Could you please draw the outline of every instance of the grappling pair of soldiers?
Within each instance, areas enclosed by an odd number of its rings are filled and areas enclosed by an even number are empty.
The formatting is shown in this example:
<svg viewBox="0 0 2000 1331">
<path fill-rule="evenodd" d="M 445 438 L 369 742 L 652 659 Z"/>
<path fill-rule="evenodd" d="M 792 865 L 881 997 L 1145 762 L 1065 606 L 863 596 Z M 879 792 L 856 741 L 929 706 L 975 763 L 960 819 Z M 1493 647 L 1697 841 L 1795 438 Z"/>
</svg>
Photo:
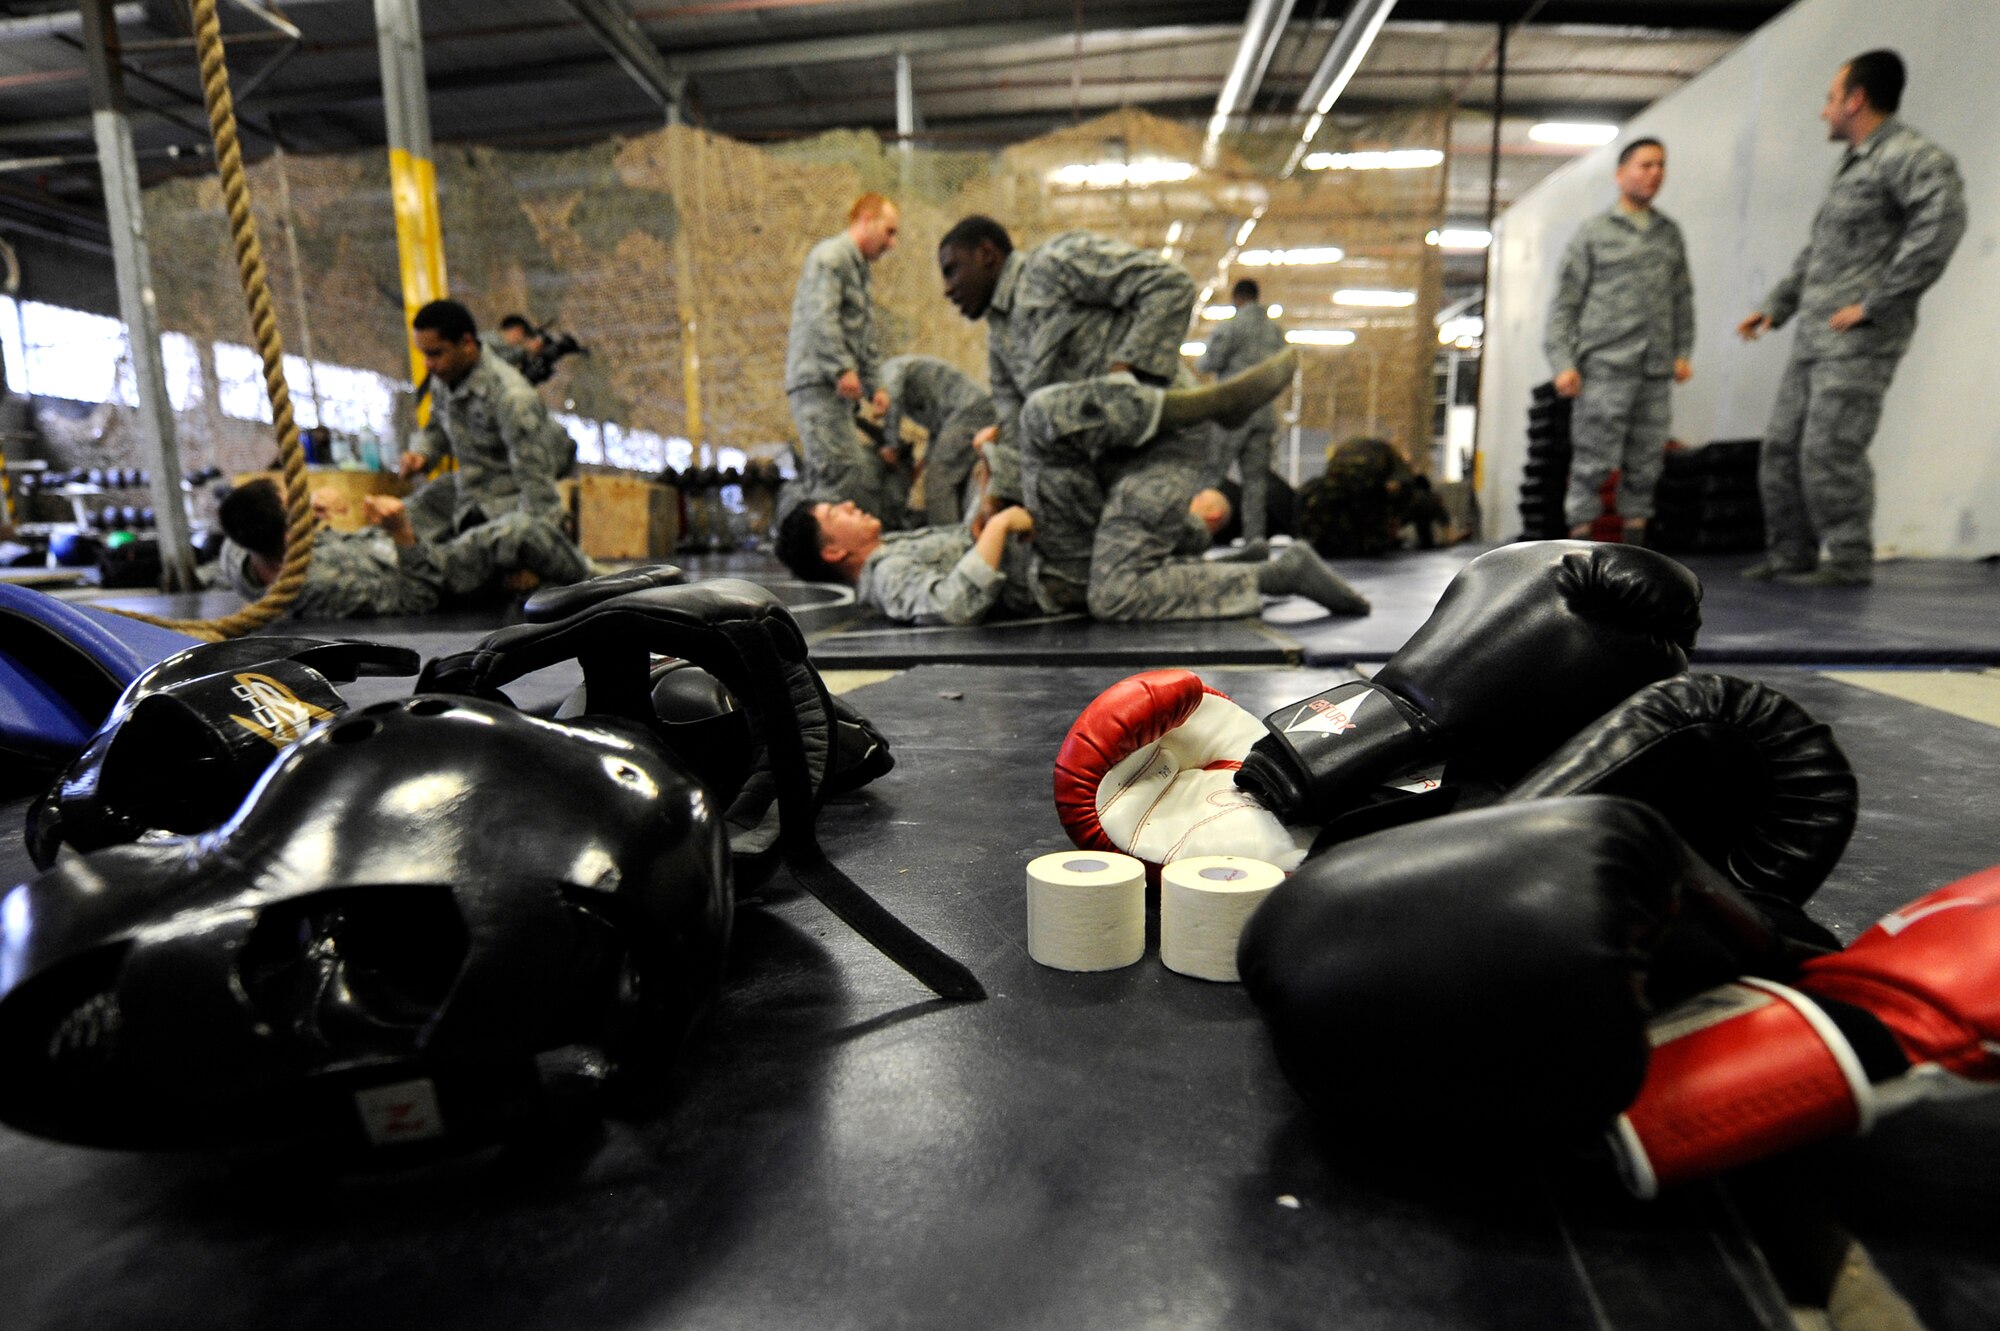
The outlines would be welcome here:
<svg viewBox="0 0 2000 1331">
<path fill-rule="evenodd" d="M 1209 473 L 1211 426 L 1240 427 L 1291 381 L 1294 355 L 1285 350 L 1218 384 L 1196 388 L 1181 364 L 1179 345 L 1196 301 L 1195 285 L 1180 266 L 1123 242 L 1088 232 L 1067 232 L 1023 253 L 994 219 L 973 215 L 948 231 L 937 251 L 947 296 L 966 318 L 987 322 L 993 424 L 978 439 L 990 477 L 986 496 L 968 525 L 890 534 L 842 482 L 845 471 L 869 474 L 866 460 L 851 468 L 816 462 L 847 445 L 819 440 L 822 414 L 852 439 L 851 411 L 815 412 L 822 384 L 792 388 L 793 407 L 808 451 L 804 500 L 779 525 L 779 556 L 802 578 L 852 583 L 859 599 L 896 619 L 964 624 L 998 611 L 1017 614 L 1086 613 L 1110 623 L 1231 618 L 1257 614 L 1261 595 L 1302 595 L 1336 614 L 1366 614 L 1369 604 L 1302 544 L 1265 564 L 1207 561 L 1199 557 L 1230 513 L 1226 498 L 1202 484 Z M 866 261 L 875 239 L 863 220 L 815 249 L 794 315 L 793 361 L 801 361 L 815 310 L 838 313 L 822 336 L 842 343 L 823 369 L 847 358 L 826 395 L 839 405 L 839 387 L 852 374 L 858 401 L 867 340 Z M 844 273 L 852 292 L 806 298 Z M 814 276 L 824 252 L 831 279 Z"/>
<path fill-rule="evenodd" d="M 469 310 L 454 301 L 435 301 L 418 310 L 411 325 L 433 383 L 431 420 L 398 467 L 403 478 L 432 470 L 444 456 L 456 459 L 457 469 L 430 480 L 405 503 L 385 495 L 365 498 L 360 529 L 347 532 L 324 526 L 314 534 L 311 560 L 291 612 L 304 619 L 423 614 L 447 605 L 531 589 L 539 583 L 567 584 L 590 576 L 591 563 L 565 532 L 556 480 L 573 468 L 576 447 L 518 368 L 481 341 Z M 219 516 L 226 538 L 221 559 L 222 573 L 239 593 L 254 601 L 277 579 L 283 563 L 287 517 L 277 485 L 261 479 L 226 495 Z M 323 522 L 339 517 L 346 500 L 331 490 L 314 495 L 315 516 Z"/>
</svg>

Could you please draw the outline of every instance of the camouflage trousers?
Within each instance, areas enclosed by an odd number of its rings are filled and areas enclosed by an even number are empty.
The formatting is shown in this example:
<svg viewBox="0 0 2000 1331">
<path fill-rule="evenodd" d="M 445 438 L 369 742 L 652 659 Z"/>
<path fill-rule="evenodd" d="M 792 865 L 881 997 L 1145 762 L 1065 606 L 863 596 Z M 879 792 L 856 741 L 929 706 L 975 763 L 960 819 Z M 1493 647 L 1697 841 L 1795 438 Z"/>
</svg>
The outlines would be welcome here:
<svg viewBox="0 0 2000 1331">
<path fill-rule="evenodd" d="M 405 499 L 405 508 L 419 540 L 435 543 L 450 539 L 455 529 L 454 515 L 457 508 L 457 476 L 455 471 L 448 471 L 425 482 Z"/>
<path fill-rule="evenodd" d="M 1670 379 L 1612 373 L 1584 365 L 1583 386 L 1573 410 L 1571 426 L 1572 458 L 1564 506 L 1566 521 L 1572 526 L 1589 523 L 1601 512 L 1600 489 L 1613 469 L 1620 471 L 1616 511 L 1626 520 L 1648 520 L 1654 513 L 1654 492 L 1664 466 L 1664 450 L 1671 428 Z"/>
<path fill-rule="evenodd" d="M 1039 388 L 1026 399 L 1019 418 L 1023 499 L 1034 519 L 1043 602 L 1115 622 L 1227 618 L 1256 614 L 1260 605 L 1254 565 L 1208 563 L 1180 556 L 1189 527 L 1187 505 L 1201 484 L 1208 462 L 1210 436 L 1207 427 L 1175 430 L 1147 438 L 1157 422 L 1163 391 L 1121 376 Z"/>
<path fill-rule="evenodd" d="M 826 385 L 793 389 L 787 396 L 801 446 L 801 468 L 794 494 L 788 492 L 787 501 L 808 504 L 849 500 L 881 520 L 887 529 L 903 527 L 910 477 L 884 463 L 874 447 L 857 430 L 853 405 Z"/>
<path fill-rule="evenodd" d="M 533 512 L 518 507 L 491 519 L 473 511 L 476 520 L 461 530 L 454 525 L 456 506 L 456 475 L 448 473 L 425 484 L 406 500 L 406 510 L 418 539 L 430 547 L 443 577 L 446 595 L 467 596 L 503 574 L 523 570 L 535 573 L 546 583 L 567 584 L 589 577 L 589 561 L 561 529 L 561 512 Z"/>
<path fill-rule="evenodd" d="M 420 552 L 405 562 L 386 533 L 370 529 L 347 532 L 323 529 L 314 535 L 312 555 L 301 590 L 288 609 L 298 619 L 327 620 L 369 616 L 399 616 L 428 614 L 438 609 L 440 589 L 435 561 Z M 248 598 L 261 593 L 261 586 L 239 584 L 237 590 Z M 225 565 L 230 561 L 230 549 L 225 546 Z"/>
<path fill-rule="evenodd" d="M 949 415 L 927 442 L 924 466 L 926 524 L 933 527 L 954 525 L 965 520 L 968 496 L 965 490 L 976 460 L 971 440 L 979 430 L 995 423 L 997 418 L 989 400 L 978 405 Z"/>
<path fill-rule="evenodd" d="M 1855 357 L 1789 362 L 1781 380 L 1760 459 L 1760 486 L 1769 548 L 1782 563 L 1805 568 L 1817 562 L 1820 544 L 1824 541 L 1832 565 L 1866 569 L 1873 561 L 1872 519 L 1874 508 L 1873 472 L 1867 455 L 1899 357 Z"/>
<path fill-rule="evenodd" d="M 518 510 L 470 527 L 455 537 L 435 545 L 431 553 L 440 573 L 442 591 L 448 596 L 461 597 L 479 593 L 507 572 L 526 571 L 536 574 L 544 585 L 567 585 L 590 577 L 590 562 L 578 546 L 567 537 L 555 520 Z"/>
<path fill-rule="evenodd" d="M 1216 438 L 1209 484 L 1215 485 L 1226 479 L 1232 467 L 1240 468 L 1241 486 L 1240 518 L 1245 541 L 1267 538 L 1268 498 L 1271 454 L 1277 426 L 1276 414 L 1267 408 L 1258 412 L 1244 425 L 1234 430 L 1215 429 Z"/>
</svg>

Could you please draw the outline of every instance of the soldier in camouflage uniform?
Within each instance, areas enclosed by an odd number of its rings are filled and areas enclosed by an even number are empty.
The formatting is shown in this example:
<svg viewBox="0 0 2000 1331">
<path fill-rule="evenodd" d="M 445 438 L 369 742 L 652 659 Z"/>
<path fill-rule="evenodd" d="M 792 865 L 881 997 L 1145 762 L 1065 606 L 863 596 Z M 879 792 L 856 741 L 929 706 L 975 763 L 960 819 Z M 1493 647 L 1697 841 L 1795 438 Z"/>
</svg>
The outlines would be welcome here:
<svg viewBox="0 0 2000 1331">
<path fill-rule="evenodd" d="M 1650 206 L 1665 178 L 1665 150 L 1657 140 L 1640 138 L 1624 147 L 1614 174 L 1620 197 L 1611 209 L 1585 222 L 1568 246 L 1548 316 L 1545 347 L 1560 395 L 1577 399 L 1571 422 L 1572 458 L 1564 509 L 1572 537 L 1587 538 L 1600 508 L 1599 492 L 1611 470 L 1620 471 L 1617 502 L 1627 541 L 1642 545 L 1671 427 L 1670 386 L 1690 379 L 1694 326 L 1692 288 L 1683 239 L 1676 223 Z"/>
<path fill-rule="evenodd" d="M 901 523 L 908 481 L 898 482 L 895 461 L 864 441 L 856 427 L 855 405 L 869 399 L 878 413 L 888 409 L 888 397 L 878 388 L 878 369 L 872 335 L 869 266 L 893 249 L 900 225 L 897 206 L 878 194 L 865 194 L 852 205 L 846 230 L 817 243 L 809 253 L 797 287 L 791 312 L 784 384 L 802 450 L 800 476 L 786 498 L 790 504 L 849 499 L 893 526 Z"/>
<path fill-rule="evenodd" d="M 1014 536 L 1032 531 L 1032 521 L 1022 507 L 1008 507 L 984 522 L 977 538 L 965 523 L 885 533 L 879 519 L 846 500 L 795 507 L 780 524 L 776 541 L 777 556 L 802 580 L 844 583 L 854 587 L 856 600 L 898 622 L 971 626 L 997 613 L 1004 616 L 1032 615 L 1045 610 L 1035 596 L 1031 547 Z"/>
<path fill-rule="evenodd" d="M 842 581 L 855 588 L 856 600 L 899 622 L 963 626 L 977 624 L 989 617 L 1063 613 L 1065 608 L 1043 596 L 1038 555 L 1028 539 L 1035 528 L 1029 511 L 1017 505 L 1004 508 L 982 522 L 977 532 L 966 522 L 884 534 L 880 522 L 849 502 L 822 503 L 795 508 L 780 524 L 775 545 L 779 558 L 803 581 Z M 1226 499 L 1215 490 L 1197 493 L 1183 517 L 1175 552 L 1198 557 L 1229 513 Z"/>
<path fill-rule="evenodd" d="M 1892 51 L 1872 51 L 1851 60 L 1835 74 L 1822 115 L 1833 139 L 1848 144 L 1804 250 L 1759 310 L 1739 324 L 1739 335 L 1750 341 L 1800 315 L 1800 327 L 1777 394 L 1759 466 L 1769 553 L 1743 575 L 1822 585 L 1865 585 L 1872 581 L 1873 474 L 1867 456 L 1889 382 L 1915 331 L 1917 298 L 1940 277 L 1967 226 L 1962 183 L 1953 158 L 1895 117 L 1905 82 L 1903 63 Z M 1817 567 L 1823 541 L 1827 563 Z"/>
<path fill-rule="evenodd" d="M 404 478 L 432 469 L 446 455 L 456 459 L 456 470 L 431 480 L 409 500 L 410 515 L 419 537 L 434 544 L 518 509 L 559 524 L 562 507 L 555 481 L 574 467 L 575 443 L 552 417 L 538 394 L 512 365 L 484 348 L 468 310 L 454 301 L 434 301 L 419 310 L 413 320 L 414 339 L 432 375 L 431 418 L 413 449 L 403 454 L 399 469 Z"/>
<path fill-rule="evenodd" d="M 1260 592 L 1306 595 L 1336 613 L 1366 613 L 1367 604 L 1300 544 L 1284 560 L 1258 568 L 1176 557 L 1186 509 L 1208 465 L 1208 425 L 1226 410 L 1238 425 L 1291 378 L 1291 364 L 1284 356 L 1213 390 L 1168 393 L 1178 375 L 1193 383 L 1177 352 L 1194 304 L 1195 288 L 1185 271 L 1154 253 L 1090 232 L 1066 232 L 1025 253 L 1015 251 L 1003 226 L 978 215 L 959 222 L 941 241 L 938 260 L 948 296 L 966 317 L 988 322 L 990 381 L 998 426 L 988 451 L 994 495 L 1021 500 L 1033 516 L 1043 603 L 1115 622 L 1235 617 L 1257 613 Z"/>
<path fill-rule="evenodd" d="M 1322 554 L 1331 557 L 1375 556 L 1397 547 L 1415 495 L 1414 474 L 1404 459 L 1385 439 L 1351 439 L 1329 450 L 1326 471 L 1305 490 L 1300 506 L 1299 533 Z"/>
<path fill-rule="evenodd" d="M 925 506 L 930 527 L 951 526 L 963 520 L 967 483 L 974 466 L 973 436 L 996 420 L 991 398 L 973 379 L 943 360 L 923 355 L 903 355 L 884 362 L 879 383 L 890 404 L 881 424 L 885 442 L 898 446 L 904 418 L 920 424 L 928 433 L 924 464 Z"/>
<path fill-rule="evenodd" d="M 1231 466 L 1240 466 L 1242 529 L 1246 546 L 1262 546 L 1267 536 L 1268 477 L 1278 415 L 1269 403 L 1257 411 L 1246 424 L 1233 430 L 1217 430 L 1218 443 L 1209 478 L 1213 484 L 1225 479 Z M 1219 379 L 1238 373 L 1286 349 L 1282 331 L 1269 315 L 1256 282 L 1246 279 L 1237 282 L 1231 290 L 1236 313 L 1216 326 L 1208 335 L 1205 350 L 1196 367 L 1203 375 Z"/>
<path fill-rule="evenodd" d="M 287 612 L 303 620 L 426 614 L 455 601 L 478 600 L 502 589 L 526 590 L 534 584 L 575 582 L 589 575 L 588 560 L 554 525 L 518 509 L 437 545 L 418 539 L 403 501 L 388 496 L 369 496 L 364 500 L 365 527 L 349 532 L 323 526 L 314 534 L 312 556 L 303 585 Z M 276 484 L 260 478 L 226 495 L 219 517 L 226 536 L 219 562 L 224 577 L 245 600 L 257 600 L 277 577 L 283 561 L 286 515 Z M 314 515 L 323 521 L 346 500 L 332 490 L 321 490 L 313 496 Z"/>
</svg>

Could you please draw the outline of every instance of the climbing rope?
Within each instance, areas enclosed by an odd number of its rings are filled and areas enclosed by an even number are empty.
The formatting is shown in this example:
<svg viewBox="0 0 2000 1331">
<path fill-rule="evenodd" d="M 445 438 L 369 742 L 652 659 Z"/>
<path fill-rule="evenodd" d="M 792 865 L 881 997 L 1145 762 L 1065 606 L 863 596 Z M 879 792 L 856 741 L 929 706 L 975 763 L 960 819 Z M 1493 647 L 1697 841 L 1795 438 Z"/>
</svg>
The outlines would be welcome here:
<svg viewBox="0 0 2000 1331">
<path fill-rule="evenodd" d="M 194 31 L 215 155 L 243 289 L 273 411 L 287 518 L 285 549 L 280 572 L 259 600 L 231 614 L 210 620 L 177 620 L 120 610 L 126 616 L 214 642 L 241 636 L 278 619 L 302 588 L 310 561 L 314 527 L 306 481 L 305 463 L 283 368 L 283 346 L 274 313 L 244 171 L 215 0 L 192 0 Z"/>
</svg>

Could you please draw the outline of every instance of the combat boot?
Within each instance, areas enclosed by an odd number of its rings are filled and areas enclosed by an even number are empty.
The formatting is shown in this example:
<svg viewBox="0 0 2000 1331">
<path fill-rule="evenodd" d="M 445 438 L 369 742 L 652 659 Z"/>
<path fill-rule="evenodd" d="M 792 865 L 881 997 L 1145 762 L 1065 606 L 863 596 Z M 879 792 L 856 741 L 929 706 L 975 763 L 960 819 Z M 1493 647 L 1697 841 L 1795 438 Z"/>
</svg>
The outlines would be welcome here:
<svg viewBox="0 0 2000 1331">
<path fill-rule="evenodd" d="M 1232 430 L 1241 426 L 1292 382 L 1297 363 L 1296 351 L 1287 349 L 1227 379 L 1198 387 L 1166 389 L 1158 428 L 1165 430 L 1184 425 L 1212 421 Z"/>
</svg>

